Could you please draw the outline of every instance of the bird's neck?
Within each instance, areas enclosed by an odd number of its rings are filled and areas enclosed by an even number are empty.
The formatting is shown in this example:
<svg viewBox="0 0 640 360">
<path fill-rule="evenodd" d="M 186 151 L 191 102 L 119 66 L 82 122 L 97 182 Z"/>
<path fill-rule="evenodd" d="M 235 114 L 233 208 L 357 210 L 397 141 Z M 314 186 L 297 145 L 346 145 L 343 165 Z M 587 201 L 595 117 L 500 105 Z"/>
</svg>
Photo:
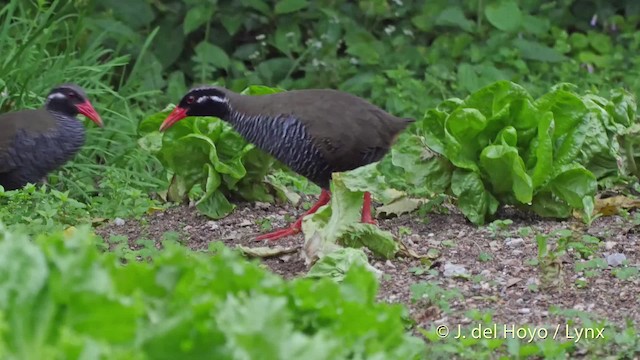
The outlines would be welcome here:
<svg viewBox="0 0 640 360">
<path fill-rule="evenodd" d="M 67 151 L 78 151 L 83 146 L 85 139 L 85 133 L 83 124 L 78 119 L 73 116 L 70 116 L 64 113 L 55 111 L 50 111 L 56 122 L 55 133 L 54 138 L 64 139 L 64 141 L 58 145 L 62 147 Z"/>
<path fill-rule="evenodd" d="M 55 98 L 51 98 L 47 100 L 45 105 L 45 109 L 51 112 L 54 112 L 68 117 L 73 118 L 79 113 L 76 107 L 67 101 L 62 101 Z"/>
<path fill-rule="evenodd" d="M 269 147 L 269 139 L 277 126 L 276 118 L 264 115 L 249 115 L 231 108 L 228 115 L 223 119 L 232 125 L 236 131 L 248 141 L 265 150 L 267 149 L 264 147 Z"/>
<path fill-rule="evenodd" d="M 232 109 L 229 114 L 228 118 L 223 119 L 231 124 L 237 132 L 245 138 L 248 142 L 252 143 L 262 150 L 288 166 L 294 171 L 307 177 L 321 186 L 328 186 L 327 182 L 331 172 L 329 165 L 319 150 L 314 144 L 307 129 L 301 121 L 292 115 L 269 116 L 265 115 L 248 115 Z"/>
</svg>

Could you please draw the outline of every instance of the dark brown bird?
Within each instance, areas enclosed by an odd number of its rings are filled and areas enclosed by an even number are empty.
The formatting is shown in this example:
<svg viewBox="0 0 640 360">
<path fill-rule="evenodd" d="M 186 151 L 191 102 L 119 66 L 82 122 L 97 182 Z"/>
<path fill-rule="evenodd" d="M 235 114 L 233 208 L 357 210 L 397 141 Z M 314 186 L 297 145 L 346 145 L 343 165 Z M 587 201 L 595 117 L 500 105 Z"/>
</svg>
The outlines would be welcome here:
<svg viewBox="0 0 640 360">
<path fill-rule="evenodd" d="M 365 100 L 353 95 L 335 90 L 323 89 L 297 90 L 259 96 L 245 96 L 220 87 L 199 87 L 189 91 L 162 124 L 159 131 L 164 131 L 180 120 L 188 116 L 213 116 L 229 123 L 247 140 L 322 188 L 319 200 L 289 228 L 258 236 L 257 240 L 274 240 L 300 232 L 303 218 L 330 201 L 330 181 L 333 172 L 345 172 L 378 161 L 386 154 L 400 132 L 406 128 L 415 119 L 396 117 Z M 365 191 L 361 222 L 376 224 L 371 215 L 371 195 Z"/>
<path fill-rule="evenodd" d="M 89 118 L 99 126 L 103 126 L 101 118 L 87 98 L 83 89 L 74 84 L 63 84 L 54 88 L 48 95 L 43 109 L 33 110 L 24 110 L 0 115 L 0 184 L 6 191 L 18 189 L 28 183 L 36 183 L 44 179 L 47 174 L 61 166 L 76 155 L 85 142 L 85 130 L 83 124 L 75 117 L 80 113 Z"/>
</svg>

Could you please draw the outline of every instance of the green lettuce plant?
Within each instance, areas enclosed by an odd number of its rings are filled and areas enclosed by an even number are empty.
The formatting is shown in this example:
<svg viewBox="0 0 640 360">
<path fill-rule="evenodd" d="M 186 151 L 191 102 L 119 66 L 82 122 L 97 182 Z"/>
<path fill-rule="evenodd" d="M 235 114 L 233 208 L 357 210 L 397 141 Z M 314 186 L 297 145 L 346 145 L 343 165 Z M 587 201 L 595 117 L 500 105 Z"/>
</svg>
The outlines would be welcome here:
<svg viewBox="0 0 640 360">
<path fill-rule="evenodd" d="M 235 196 L 250 201 L 272 201 L 271 186 L 264 180 L 265 176 L 276 162 L 274 158 L 247 142 L 228 124 L 218 118 L 210 117 L 187 118 L 177 123 L 164 134 L 158 132 L 159 126 L 170 112 L 170 108 L 148 117 L 139 124 L 139 132 L 142 137 L 139 141 L 141 146 L 155 154 L 164 166 L 171 174 L 171 183 L 166 197 L 172 200 L 179 200 L 198 187 L 201 192 L 193 192 L 199 197 L 196 204 L 198 210 L 211 218 L 221 218 L 232 212 L 235 207 L 229 200 L 229 196 Z M 278 89 L 259 86 L 251 86 L 242 93 L 252 95 L 260 95 L 278 92 Z"/>
<path fill-rule="evenodd" d="M 257 358 L 280 359 L 420 359 L 425 350 L 424 342 L 406 332 L 403 305 L 376 303 L 377 283 L 374 275 L 359 265 L 346 270 L 344 280 L 339 283 L 329 278 L 302 278 L 286 281 L 224 247 L 212 255 L 192 251 L 173 242 L 166 242 L 163 251 L 157 253 L 152 262 L 131 262 L 123 266 L 115 253 L 97 250 L 101 240 L 94 237 L 86 225 L 68 233 L 58 232 L 41 235 L 34 239 L 6 230 L 0 223 L 0 335 L 0 359 L 250 359 Z"/>
<path fill-rule="evenodd" d="M 559 84 L 538 99 L 534 99 L 523 87 L 508 81 L 499 81 L 476 91 L 465 99 L 454 98 L 443 101 L 438 107 L 429 110 L 410 132 L 405 133 L 379 167 L 393 185 L 414 186 L 419 194 L 450 192 L 456 197 L 459 208 L 468 219 L 476 224 L 482 224 L 503 205 L 514 205 L 546 217 L 567 218 L 574 209 L 582 210 L 588 220 L 591 216 L 599 179 L 625 174 L 618 138 L 635 120 L 636 103 L 632 95 L 622 90 L 614 90 L 610 100 L 591 94 L 580 96 L 570 84 Z"/>
</svg>

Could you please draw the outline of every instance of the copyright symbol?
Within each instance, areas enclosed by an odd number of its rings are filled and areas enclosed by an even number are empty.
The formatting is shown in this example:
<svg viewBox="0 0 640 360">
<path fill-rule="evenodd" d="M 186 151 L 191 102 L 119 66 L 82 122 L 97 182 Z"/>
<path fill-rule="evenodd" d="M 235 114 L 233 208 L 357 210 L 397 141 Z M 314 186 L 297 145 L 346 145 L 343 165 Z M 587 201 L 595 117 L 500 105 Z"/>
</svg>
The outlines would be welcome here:
<svg viewBox="0 0 640 360">
<path fill-rule="evenodd" d="M 436 334 L 441 338 L 446 338 L 449 334 L 449 330 L 447 326 L 445 325 L 439 325 L 436 329 Z"/>
</svg>

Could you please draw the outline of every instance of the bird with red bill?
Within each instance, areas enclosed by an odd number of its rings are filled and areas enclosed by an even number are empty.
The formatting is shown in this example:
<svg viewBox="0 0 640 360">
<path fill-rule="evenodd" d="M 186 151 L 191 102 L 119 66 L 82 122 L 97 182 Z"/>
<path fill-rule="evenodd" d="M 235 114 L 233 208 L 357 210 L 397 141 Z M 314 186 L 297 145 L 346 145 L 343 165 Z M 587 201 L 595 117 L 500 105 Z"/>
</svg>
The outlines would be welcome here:
<svg viewBox="0 0 640 360">
<path fill-rule="evenodd" d="M 165 131 L 186 117 L 213 116 L 227 122 L 248 141 L 322 188 L 318 201 L 290 227 L 259 236 L 255 240 L 275 240 L 300 233 L 303 218 L 329 203 L 331 198 L 330 185 L 332 173 L 348 171 L 380 160 L 389 150 L 400 132 L 416 120 L 392 115 L 362 98 L 348 93 L 329 89 L 312 89 L 288 91 L 272 94 L 256 96 L 243 95 L 221 87 L 210 86 L 191 89 L 181 100 L 160 126 L 160 131 Z M 371 214 L 371 194 L 365 191 L 361 219 L 363 223 L 376 223 Z"/>
<path fill-rule="evenodd" d="M 43 180 L 50 172 L 59 168 L 74 157 L 85 143 L 85 126 L 75 117 L 79 114 L 86 116 L 98 126 L 103 128 L 103 121 L 93 106 L 82 88 L 74 84 L 63 84 L 55 87 L 49 93 L 42 109 L 29 109 L 7 113 L 0 115 L 0 184 L 6 191 L 18 189 L 29 183 L 36 183 Z"/>
</svg>

